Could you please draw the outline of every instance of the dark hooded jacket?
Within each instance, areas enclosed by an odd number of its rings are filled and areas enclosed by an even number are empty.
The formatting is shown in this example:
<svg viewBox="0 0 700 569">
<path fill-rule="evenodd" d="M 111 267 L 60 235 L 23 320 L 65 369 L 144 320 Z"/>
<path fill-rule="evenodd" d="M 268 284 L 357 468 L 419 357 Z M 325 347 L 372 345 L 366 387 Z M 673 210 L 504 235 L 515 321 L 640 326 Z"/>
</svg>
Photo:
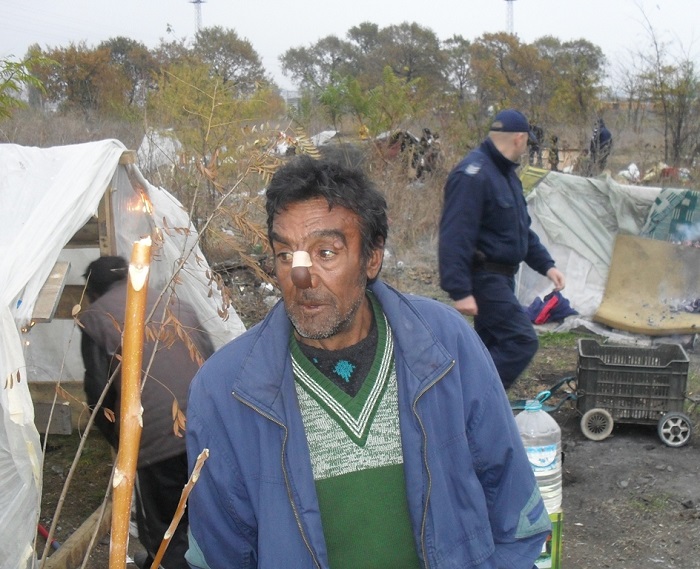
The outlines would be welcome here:
<svg viewBox="0 0 700 569">
<path fill-rule="evenodd" d="M 142 365 L 144 370 L 148 367 L 155 345 L 153 339 L 160 330 L 160 340 L 142 391 L 143 423 L 138 462 L 139 468 L 185 453 L 184 438 L 175 434 L 173 414 L 174 398 L 184 414 L 187 407 L 187 395 L 190 383 L 199 367 L 195 354 L 199 353 L 200 361 L 207 359 L 214 351 L 210 338 L 203 330 L 192 307 L 173 296 L 164 315 L 164 299 L 160 302 L 147 326 Z M 78 317 L 84 329 L 81 347 L 85 368 L 85 392 L 89 404 L 94 407 L 118 362 L 122 344 L 122 333 L 125 316 L 127 281 L 123 280 L 114 284 L 84 311 Z M 119 398 L 121 391 L 120 377 L 117 377 L 102 406 L 115 412 L 117 420 L 114 424 L 101 413 L 97 414 L 97 425 L 113 446 L 117 447 L 118 437 Z M 149 291 L 146 315 L 150 314 L 159 296 L 153 291 Z"/>
</svg>

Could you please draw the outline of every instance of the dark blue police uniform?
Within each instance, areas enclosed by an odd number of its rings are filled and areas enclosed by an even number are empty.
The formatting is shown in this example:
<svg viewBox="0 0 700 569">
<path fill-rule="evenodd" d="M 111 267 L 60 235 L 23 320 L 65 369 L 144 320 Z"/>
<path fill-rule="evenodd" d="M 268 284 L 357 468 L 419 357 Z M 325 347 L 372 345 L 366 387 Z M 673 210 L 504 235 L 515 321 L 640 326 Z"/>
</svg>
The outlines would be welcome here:
<svg viewBox="0 0 700 569">
<path fill-rule="evenodd" d="M 479 313 L 474 320 L 475 329 L 491 354 L 504 386 L 508 389 L 528 364 L 538 349 L 538 340 L 532 324 L 514 294 L 514 276 L 523 260 L 534 270 L 544 275 L 555 263 L 537 236 L 530 228 L 531 221 L 528 213 L 521 183 L 516 173 L 517 164 L 503 156 L 489 138 L 463 159 L 448 176 L 444 191 L 444 207 L 440 224 L 439 245 L 439 265 L 441 286 L 453 300 L 459 300 L 471 295 L 475 297 Z"/>
</svg>

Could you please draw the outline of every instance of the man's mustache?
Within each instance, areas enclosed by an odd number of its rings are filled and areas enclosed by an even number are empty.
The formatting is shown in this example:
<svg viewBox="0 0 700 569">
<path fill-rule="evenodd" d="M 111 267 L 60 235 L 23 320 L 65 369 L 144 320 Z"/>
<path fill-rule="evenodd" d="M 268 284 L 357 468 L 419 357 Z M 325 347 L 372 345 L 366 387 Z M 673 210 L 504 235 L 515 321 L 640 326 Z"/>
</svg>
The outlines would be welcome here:
<svg viewBox="0 0 700 569">
<path fill-rule="evenodd" d="M 296 300 L 297 303 L 308 304 L 327 304 L 327 295 L 319 294 L 315 292 L 307 290 L 303 290 Z"/>
</svg>

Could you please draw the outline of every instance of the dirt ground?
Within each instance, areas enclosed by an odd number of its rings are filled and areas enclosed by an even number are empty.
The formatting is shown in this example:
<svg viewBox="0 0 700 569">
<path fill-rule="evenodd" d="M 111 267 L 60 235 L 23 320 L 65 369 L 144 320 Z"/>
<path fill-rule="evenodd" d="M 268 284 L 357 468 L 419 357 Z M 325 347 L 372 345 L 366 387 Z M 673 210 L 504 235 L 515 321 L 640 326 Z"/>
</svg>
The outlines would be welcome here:
<svg viewBox="0 0 700 569">
<path fill-rule="evenodd" d="M 562 567 L 566 569 L 612 568 L 617 569 L 700 569 L 700 443 L 697 433 L 684 448 L 672 448 L 663 444 L 654 426 L 616 425 L 611 436 L 599 443 L 587 439 L 580 430 L 580 415 L 571 400 L 551 414 L 561 426 L 564 455 Z M 97 433 L 90 437 L 58 525 L 57 539 L 61 543 L 98 507 L 106 488 L 112 462 L 110 450 Z M 574 338 L 569 335 L 564 343 L 550 339 L 543 343 L 534 361 L 509 394 L 512 399 L 531 397 L 567 376 L 575 376 L 578 353 Z M 78 442 L 78 436 L 50 438 L 44 466 L 44 491 L 41 520 L 47 529 L 52 520 L 56 502 Z M 400 289 L 448 301 L 437 285 L 435 268 L 428 266 L 411 267 L 391 260 L 385 264 L 383 278 Z M 262 296 L 259 285 L 243 273 L 229 277 L 241 293 L 235 307 L 246 324 L 256 321 L 267 311 L 270 301 Z M 105 569 L 108 565 L 108 541 L 105 537 L 96 547 L 87 565 L 87 569 Z M 691 360 L 690 376 L 700 384 L 700 347 L 687 349 Z M 694 408 L 689 415 L 697 427 L 700 413 Z M 140 547 L 137 540 L 132 540 L 131 553 Z M 39 538 L 38 551 L 42 551 L 44 542 Z"/>
</svg>

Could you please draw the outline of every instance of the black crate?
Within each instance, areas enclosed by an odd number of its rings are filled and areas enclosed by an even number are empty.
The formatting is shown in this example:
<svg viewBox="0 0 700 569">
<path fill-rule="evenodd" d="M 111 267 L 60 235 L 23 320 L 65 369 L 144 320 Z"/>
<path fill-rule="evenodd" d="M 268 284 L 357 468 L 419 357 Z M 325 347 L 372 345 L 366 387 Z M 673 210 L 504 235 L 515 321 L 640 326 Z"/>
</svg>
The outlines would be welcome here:
<svg viewBox="0 0 700 569">
<path fill-rule="evenodd" d="M 655 424 L 663 414 L 672 411 L 683 411 L 689 365 L 689 359 L 681 344 L 665 344 L 647 348 L 628 346 L 602 345 L 592 339 L 580 339 L 578 343 L 577 398 L 577 410 L 582 413 L 594 408 L 606 409 L 616 422 L 643 423 Z"/>
</svg>

